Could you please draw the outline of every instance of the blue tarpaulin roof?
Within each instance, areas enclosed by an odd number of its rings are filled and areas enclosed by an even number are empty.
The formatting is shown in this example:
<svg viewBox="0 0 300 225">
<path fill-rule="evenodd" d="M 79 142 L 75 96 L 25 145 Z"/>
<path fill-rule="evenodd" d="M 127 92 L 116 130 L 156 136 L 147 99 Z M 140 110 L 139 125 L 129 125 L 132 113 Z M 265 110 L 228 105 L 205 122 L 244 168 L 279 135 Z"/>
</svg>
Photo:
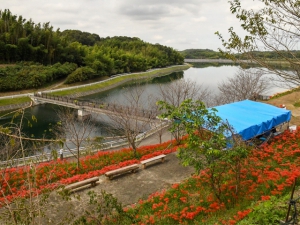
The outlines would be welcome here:
<svg viewBox="0 0 300 225">
<path fill-rule="evenodd" d="M 231 125 L 236 133 L 241 135 L 244 140 L 248 140 L 258 135 L 262 134 L 283 123 L 290 121 L 291 117 L 291 111 L 273 106 L 271 105 L 259 102 L 247 100 L 236 102 L 214 107 L 217 111 L 216 114 Z"/>
</svg>

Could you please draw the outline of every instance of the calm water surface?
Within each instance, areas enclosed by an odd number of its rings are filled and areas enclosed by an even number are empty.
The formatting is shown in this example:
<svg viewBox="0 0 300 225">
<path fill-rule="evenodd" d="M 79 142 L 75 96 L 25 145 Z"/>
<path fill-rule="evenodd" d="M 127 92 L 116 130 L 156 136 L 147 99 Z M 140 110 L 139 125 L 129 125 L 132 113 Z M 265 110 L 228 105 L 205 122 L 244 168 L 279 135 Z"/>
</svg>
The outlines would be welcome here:
<svg viewBox="0 0 300 225">
<path fill-rule="evenodd" d="M 216 67 L 212 66 L 206 67 L 204 68 L 194 67 L 184 71 L 175 73 L 161 77 L 155 78 L 147 82 L 141 84 L 145 92 L 144 92 L 143 96 L 146 100 L 150 96 L 157 97 L 157 93 L 159 92 L 159 86 L 163 86 L 178 79 L 191 80 L 208 88 L 214 93 L 218 93 L 218 83 L 234 75 L 238 69 L 238 66 L 232 65 L 225 65 Z M 32 114 L 37 118 L 37 122 L 32 122 L 33 126 L 28 128 L 26 121 L 23 131 L 28 135 L 40 138 L 46 135 L 46 137 L 51 137 L 50 131 L 48 133 L 49 124 L 54 124 L 58 122 L 57 111 L 60 107 L 50 104 L 43 104 L 31 108 L 26 111 L 26 119 L 31 120 Z M 128 89 L 136 88 L 136 84 L 132 83 L 133 84 L 127 84 L 110 90 L 105 92 L 83 97 L 85 99 L 97 99 L 106 102 L 116 102 L 123 105 L 125 101 L 124 92 Z M 94 120 L 98 130 L 93 134 L 96 136 L 105 136 L 109 135 L 104 128 L 110 126 L 106 122 L 99 118 Z M 266 95 L 271 95 L 286 89 L 281 88 L 274 88 L 267 93 L 263 93 Z M 9 117 L 5 118 L 0 118 L 0 124 L 4 124 L 9 122 L 12 118 Z"/>
</svg>

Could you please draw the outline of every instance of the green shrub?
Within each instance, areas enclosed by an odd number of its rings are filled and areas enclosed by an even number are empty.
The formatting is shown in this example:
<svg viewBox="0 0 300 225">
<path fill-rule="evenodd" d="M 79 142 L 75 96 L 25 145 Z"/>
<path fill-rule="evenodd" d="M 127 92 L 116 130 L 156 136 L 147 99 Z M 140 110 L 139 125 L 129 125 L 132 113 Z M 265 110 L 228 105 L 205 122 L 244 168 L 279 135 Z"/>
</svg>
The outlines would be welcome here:
<svg viewBox="0 0 300 225">
<path fill-rule="evenodd" d="M 12 91 L 17 90 L 34 88 L 38 88 L 50 82 L 59 78 L 66 77 L 76 69 L 77 65 L 73 63 L 65 63 L 63 64 L 57 63 L 52 66 L 45 66 L 41 64 L 29 62 L 20 63 L 13 66 L 5 67 L 0 69 L 0 91 Z"/>
<path fill-rule="evenodd" d="M 293 105 L 296 107 L 300 107 L 300 102 L 295 102 Z"/>
<path fill-rule="evenodd" d="M 92 68 L 88 67 L 81 67 L 79 68 L 78 68 L 68 76 L 65 82 L 65 84 L 69 84 L 77 82 L 79 82 L 83 81 L 88 80 L 96 76 L 96 74 L 94 70 Z"/>
<path fill-rule="evenodd" d="M 281 197 L 279 198 L 275 196 L 271 196 L 270 200 L 262 202 L 259 204 L 254 206 L 251 213 L 241 221 L 236 224 L 240 225 L 247 225 L 268 224 L 279 224 L 279 220 L 284 220 L 287 212 L 288 206 L 287 202 L 288 202 L 290 195 L 285 195 L 287 196 Z"/>
</svg>

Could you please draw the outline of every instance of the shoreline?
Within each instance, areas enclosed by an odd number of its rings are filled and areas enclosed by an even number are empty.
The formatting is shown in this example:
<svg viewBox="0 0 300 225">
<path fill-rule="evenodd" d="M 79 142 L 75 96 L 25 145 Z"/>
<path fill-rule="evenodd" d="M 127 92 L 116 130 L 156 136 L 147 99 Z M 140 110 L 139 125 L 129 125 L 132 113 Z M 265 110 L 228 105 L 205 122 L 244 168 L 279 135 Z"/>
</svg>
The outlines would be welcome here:
<svg viewBox="0 0 300 225">
<path fill-rule="evenodd" d="M 158 68 L 143 72 L 123 74 L 114 75 L 114 77 L 106 79 L 102 81 L 79 85 L 62 88 L 47 90 L 41 91 L 44 93 L 55 93 L 61 96 L 80 97 L 109 90 L 125 83 L 136 80 L 153 78 L 167 75 L 171 73 L 185 70 L 193 66 L 190 64 L 186 63 L 182 65 L 174 65 L 169 67 L 163 68 Z M 4 104 L 0 106 L 0 112 L 4 112 L 10 110 L 14 110 L 20 108 L 20 104 L 24 104 L 25 105 L 30 103 L 30 100 L 20 103 L 16 104 Z M 21 98 L 28 97 L 34 93 L 29 91 L 28 93 L 12 95 L 0 97 L 0 103 L 1 100 L 6 101 L 10 99 L 16 99 Z M 68 94 L 63 94 L 66 92 L 71 92 Z M 113 84 L 107 84 L 111 82 Z M 103 87 L 106 83 L 107 85 Z"/>
<path fill-rule="evenodd" d="M 124 74 L 114 75 L 114 77 L 101 81 L 88 84 L 81 85 L 52 90 L 47 91 L 43 91 L 43 93 L 55 93 L 59 95 L 59 96 L 74 97 L 80 97 L 103 92 L 119 86 L 128 82 L 132 82 L 132 81 L 152 79 L 156 77 L 159 77 L 168 75 L 171 73 L 185 70 L 191 67 L 191 65 L 189 64 L 185 64 L 183 65 L 177 65 L 164 68 L 155 69 L 143 72 L 132 73 Z M 114 83 L 108 85 L 104 87 L 97 87 L 97 85 L 102 85 L 109 82 L 117 79 L 119 79 L 119 80 Z M 64 91 L 68 91 L 71 90 L 71 94 L 64 94 Z M 92 88 L 92 90 L 85 90 L 83 89 L 87 87 L 88 88 Z"/>
</svg>

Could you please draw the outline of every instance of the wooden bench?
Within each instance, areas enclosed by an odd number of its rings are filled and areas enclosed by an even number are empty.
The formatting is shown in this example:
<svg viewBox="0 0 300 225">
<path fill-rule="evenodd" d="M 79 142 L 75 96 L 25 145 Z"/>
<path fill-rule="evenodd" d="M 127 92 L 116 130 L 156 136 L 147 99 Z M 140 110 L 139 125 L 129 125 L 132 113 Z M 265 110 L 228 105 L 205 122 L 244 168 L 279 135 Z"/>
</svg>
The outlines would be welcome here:
<svg viewBox="0 0 300 225">
<path fill-rule="evenodd" d="M 66 186 L 65 189 L 66 190 L 67 190 L 71 191 L 75 189 L 86 185 L 91 184 L 92 187 L 96 186 L 96 182 L 99 181 L 99 177 L 95 177 L 91 178 L 81 181 L 74 183 L 71 184 Z"/>
<path fill-rule="evenodd" d="M 167 155 L 162 154 L 142 161 L 141 160 L 141 164 L 142 164 L 144 169 L 146 168 L 146 164 L 157 160 L 161 160 L 161 162 L 164 162 L 164 160 L 166 156 Z"/>
<path fill-rule="evenodd" d="M 139 169 L 139 165 L 138 164 L 134 164 L 132 165 L 131 165 L 117 169 L 110 171 L 106 172 L 105 175 L 107 177 L 110 179 L 111 179 L 115 176 L 123 174 L 129 172 L 133 173 L 137 171 Z"/>
</svg>

